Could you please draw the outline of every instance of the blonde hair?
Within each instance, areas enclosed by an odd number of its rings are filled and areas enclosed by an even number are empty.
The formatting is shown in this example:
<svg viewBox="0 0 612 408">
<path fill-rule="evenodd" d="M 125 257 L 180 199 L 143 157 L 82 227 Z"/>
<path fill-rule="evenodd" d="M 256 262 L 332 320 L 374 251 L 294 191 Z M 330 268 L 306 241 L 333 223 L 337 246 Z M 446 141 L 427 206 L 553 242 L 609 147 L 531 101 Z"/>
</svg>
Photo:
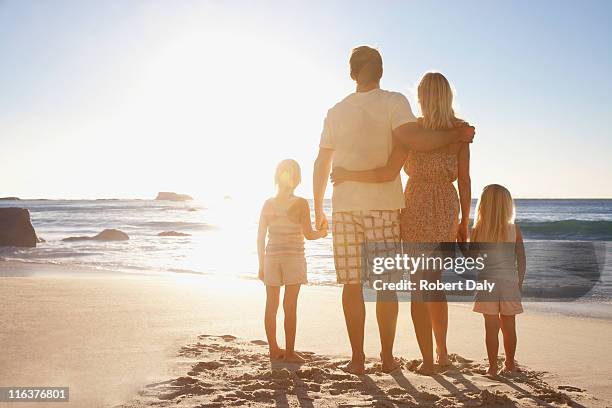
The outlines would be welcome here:
<svg viewBox="0 0 612 408">
<path fill-rule="evenodd" d="M 421 109 L 423 127 L 430 129 L 448 129 L 453 127 L 453 122 L 457 119 L 452 106 L 453 102 L 453 93 L 450 84 L 443 74 L 436 72 L 428 72 L 422 78 L 418 86 L 418 99 Z"/>
<path fill-rule="evenodd" d="M 471 235 L 471 241 L 476 242 L 507 242 L 509 226 L 514 223 L 515 215 L 515 209 L 513 200 L 509 191 L 503 186 L 496 184 L 492 184 L 485 187 L 478 201 L 476 215 Z"/>
<path fill-rule="evenodd" d="M 301 180 L 301 170 L 299 165 L 296 160 L 290 159 L 285 159 L 280 162 L 277 166 L 275 174 L 275 184 L 279 190 L 282 189 L 288 189 L 293 190 L 300 184 Z"/>
</svg>

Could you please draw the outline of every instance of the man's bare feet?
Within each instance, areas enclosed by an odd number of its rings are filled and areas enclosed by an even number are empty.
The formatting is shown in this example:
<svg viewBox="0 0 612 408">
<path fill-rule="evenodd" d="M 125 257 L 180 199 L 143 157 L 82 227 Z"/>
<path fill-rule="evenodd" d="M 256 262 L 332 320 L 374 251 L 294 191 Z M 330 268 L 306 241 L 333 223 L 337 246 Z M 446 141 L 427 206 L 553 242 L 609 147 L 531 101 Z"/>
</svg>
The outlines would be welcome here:
<svg viewBox="0 0 612 408">
<path fill-rule="evenodd" d="M 435 371 L 433 366 L 425 364 L 426 363 L 421 363 L 417 368 L 415 372 L 422 375 L 431 376 L 435 374 Z"/>
<path fill-rule="evenodd" d="M 400 361 L 392 356 L 385 358 L 384 358 L 382 353 L 380 353 L 381 363 L 381 371 L 388 374 L 399 369 L 401 369 L 401 365 Z"/>
<path fill-rule="evenodd" d="M 290 352 L 292 353 L 286 353 L 284 357 L 284 361 L 291 363 L 298 363 L 300 364 L 305 362 L 306 361 L 304 357 L 295 352 Z"/>
<path fill-rule="evenodd" d="M 270 360 L 282 360 L 285 354 L 285 350 L 281 348 L 270 348 L 269 353 Z"/>
<path fill-rule="evenodd" d="M 360 376 L 365 374 L 365 365 L 363 362 L 359 363 L 357 363 L 352 360 L 346 364 L 338 367 L 342 370 L 348 373 Z"/>
</svg>

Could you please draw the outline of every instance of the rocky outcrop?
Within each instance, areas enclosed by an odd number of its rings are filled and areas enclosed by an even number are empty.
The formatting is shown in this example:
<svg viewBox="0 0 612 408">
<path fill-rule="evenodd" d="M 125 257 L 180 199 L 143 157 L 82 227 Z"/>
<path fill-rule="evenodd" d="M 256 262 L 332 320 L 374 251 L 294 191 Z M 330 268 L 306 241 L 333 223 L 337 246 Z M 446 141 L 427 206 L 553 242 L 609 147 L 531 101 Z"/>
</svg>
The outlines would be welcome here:
<svg viewBox="0 0 612 408">
<path fill-rule="evenodd" d="M 165 237 L 182 237 L 191 236 L 191 234 L 174 231 L 165 231 L 157 234 L 158 236 Z"/>
<path fill-rule="evenodd" d="M 16 197 L 0 197 L 0 201 L 20 201 L 20 198 Z"/>
<path fill-rule="evenodd" d="M 129 240 L 129 236 L 125 233 L 119 230 L 113 229 L 106 229 L 92 238 L 95 240 L 118 241 L 122 241 Z"/>
<path fill-rule="evenodd" d="M 11 208 L 0 208 L 0 246 L 35 247 L 37 243 L 37 238 L 35 230 L 31 223 L 29 211 L 26 209 L 9 207 Z"/>
<path fill-rule="evenodd" d="M 178 201 L 187 201 L 192 200 L 194 199 L 190 196 L 185 194 L 180 194 L 172 192 L 159 192 L 156 198 L 156 200 Z"/>
<path fill-rule="evenodd" d="M 73 237 L 69 237 L 61 240 L 65 242 L 78 241 L 88 240 L 107 241 L 124 241 L 129 240 L 129 236 L 125 233 L 119 230 L 113 229 L 106 229 L 98 234 L 92 237 L 87 236 Z"/>
</svg>

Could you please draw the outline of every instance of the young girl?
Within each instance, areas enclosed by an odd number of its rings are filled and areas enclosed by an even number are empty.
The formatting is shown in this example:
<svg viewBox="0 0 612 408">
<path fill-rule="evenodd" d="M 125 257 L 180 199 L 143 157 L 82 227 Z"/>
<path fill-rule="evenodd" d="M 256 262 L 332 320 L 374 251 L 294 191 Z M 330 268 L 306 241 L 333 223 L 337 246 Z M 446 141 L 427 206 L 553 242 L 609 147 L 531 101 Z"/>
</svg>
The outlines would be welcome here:
<svg viewBox="0 0 612 408">
<path fill-rule="evenodd" d="M 474 225 L 471 232 L 471 242 L 492 243 L 497 245 L 487 245 L 486 279 L 496 285 L 491 293 L 479 291 L 476 295 L 473 310 L 483 314 L 485 323 L 485 338 L 489 363 L 488 376 L 498 376 L 497 356 L 499 346 L 498 333 L 502 330 L 505 355 L 505 366 L 501 373 L 510 375 L 516 371 L 514 359 L 517 341 L 514 315 L 522 313 L 521 296 L 522 286 L 526 268 L 525 254 L 521 231 L 514 221 L 514 204 L 510 192 L 501 185 L 493 184 L 485 187 L 479 200 Z"/>
<path fill-rule="evenodd" d="M 277 188 L 276 196 L 267 200 L 263 206 L 260 217 L 258 235 L 259 277 L 266 286 L 265 329 L 269 346 L 270 359 L 282 359 L 291 362 L 301 362 L 305 360 L 293 350 L 295 345 L 297 300 L 301 284 L 307 284 L 307 269 L 304 251 L 304 237 L 310 241 L 327 236 L 327 230 L 317 231 L 312 230 L 309 203 L 304 199 L 294 195 L 294 191 L 301 181 L 301 171 L 299 165 L 295 160 L 287 159 L 279 163 L 276 170 L 275 181 Z M 279 304 L 280 288 L 283 284 L 285 288 L 283 302 L 286 349 L 282 350 L 278 345 L 276 338 L 276 317 Z M 266 244 L 266 234 L 268 239 Z"/>
</svg>

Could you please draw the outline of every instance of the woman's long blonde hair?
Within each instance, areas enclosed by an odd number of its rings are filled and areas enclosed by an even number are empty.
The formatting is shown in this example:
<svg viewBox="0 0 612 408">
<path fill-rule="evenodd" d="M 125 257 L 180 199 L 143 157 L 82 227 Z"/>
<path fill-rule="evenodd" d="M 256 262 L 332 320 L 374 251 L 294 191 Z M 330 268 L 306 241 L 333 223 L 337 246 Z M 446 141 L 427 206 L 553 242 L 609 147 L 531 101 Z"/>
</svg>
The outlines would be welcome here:
<svg viewBox="0 0 612 408">
<path fill-rule="evenodd" d="M 422 117 L 422 123 L 424 128 L 440 130 L 441 129 L 448 129 L 453 127 L 456 120 L 455 113 L 452 106 L 453 102 L 453 93 L 450 84 L 443 74 L 436 72 L 428 72 L 422 78 L 418 86 L 418 99 L 421 109 Z"/>
<path fill-rule="evenodd" d="M 510 193 L 505 187 L 497 184 L 493 184 L 485 186 L 478 202 L 474 225 L 471 234 L 471 241 L 476 242 L 503 242 L 507 241 L 509 227 L 514 224 L 515 214 L 514 202 Z"/>
</svg>

